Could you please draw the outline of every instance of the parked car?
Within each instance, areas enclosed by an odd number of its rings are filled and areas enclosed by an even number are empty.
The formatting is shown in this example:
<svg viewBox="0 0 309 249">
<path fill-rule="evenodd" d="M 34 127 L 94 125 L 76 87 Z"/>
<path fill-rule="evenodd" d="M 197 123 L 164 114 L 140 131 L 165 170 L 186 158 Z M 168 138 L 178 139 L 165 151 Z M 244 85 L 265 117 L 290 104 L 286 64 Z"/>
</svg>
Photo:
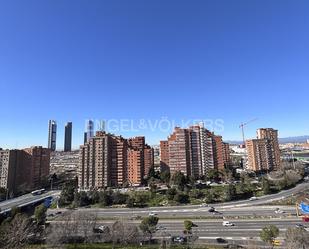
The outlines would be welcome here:
<svg viewBox="0 0 309 249">
<path fill-rule="evenodd" d="M 157 216 L 157 213 L 151 212 L 150 211 L 149 216 Z"/>
</svg>

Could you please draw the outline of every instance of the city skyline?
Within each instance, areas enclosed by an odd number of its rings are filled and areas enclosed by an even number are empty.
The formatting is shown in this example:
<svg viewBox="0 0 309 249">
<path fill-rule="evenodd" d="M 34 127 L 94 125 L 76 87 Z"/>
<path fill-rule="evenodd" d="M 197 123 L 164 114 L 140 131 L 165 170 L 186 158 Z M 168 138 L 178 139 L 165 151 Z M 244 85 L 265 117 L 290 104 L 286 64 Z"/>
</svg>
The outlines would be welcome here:
<svg viewBox="0 0 309 249">
<path fill-rule="evenodd" d="M 309 3 L 305 1 L 286 1 L 279 4 L 274 1 L 225 1 L 219 2 L 197 1 L 193 4 L 186 1 L 150 1 L 146 4 L 138 0 L 125 3 L 94 1 L 90 4 L 82 1 L 64 1 L 56 5 L 49 1 L 28 3 L 16 0 L 2 3 L 0 11 L 0 27 L 2 38 L 0 46 L 0 91 L 6 94 L 1 95 L 2 117 L 0 124 L 0 148 L 20 148 L 36 145 L 46 146 L 46 120 L 54 119 L 60 128 L 69 120 L 73 122 L 74 128 L 72 135 L 75 149 L 82 145 L 85 120 L 91 118 L 95 120 L 128 119 L 137 122 L 142 119 L 159 120 L 163 118 L 177 121 L 175 125 L 180 125 L 182 119 L 220 119 L 224 121 L 224 131 L 216 132 L 227 140 L 241 140 L 240 124 L 254 118 L 258 118 L 257 122 L 246 127 L 246 138 L 254 138 L 257 127 L 274 127 L 279 130 L 279 137 L 309 135 L 309 118 L 305 115 L 308 104 L 308 81 L 309 35 L 305 31 L 309 23 L 307 12 Z M 144 135 L 148 144 L 157 144 L 168 135 L 170 131 L 163 132 L 146 130 L 136 132 L 118 133 L 126 137 Z M 64 133 L 62 127 L 57 133 L 58 141 L 63 141 Z M 57 145 L 58 150 L 62 148 L 62 142 Z"/>
</svg>

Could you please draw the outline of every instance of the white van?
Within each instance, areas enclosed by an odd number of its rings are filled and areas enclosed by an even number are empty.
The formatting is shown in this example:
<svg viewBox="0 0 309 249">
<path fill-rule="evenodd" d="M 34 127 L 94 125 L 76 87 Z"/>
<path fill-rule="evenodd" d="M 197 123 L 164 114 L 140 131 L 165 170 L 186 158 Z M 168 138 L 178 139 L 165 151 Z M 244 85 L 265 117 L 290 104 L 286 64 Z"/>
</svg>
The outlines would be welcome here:
<svg viewBox="0 0 309 249">
<path fill-rule="evenodd" d="M 222 225 L 226 227 L 234 226 L 234 224 L 228 221 L 223 221 Z"/>
</svg>

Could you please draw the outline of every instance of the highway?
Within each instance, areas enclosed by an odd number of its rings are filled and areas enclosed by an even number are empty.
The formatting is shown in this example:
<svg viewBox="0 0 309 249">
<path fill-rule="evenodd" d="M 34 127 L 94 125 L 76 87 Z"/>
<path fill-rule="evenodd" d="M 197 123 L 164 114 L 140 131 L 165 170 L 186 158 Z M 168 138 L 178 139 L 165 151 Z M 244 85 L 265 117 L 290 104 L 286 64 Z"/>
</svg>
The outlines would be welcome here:
<svg viewBox="0 0 309 249">
<path fill-rule="evenodd" d="M 76 212 L 87 213 L 91 213 L 96 215 L 100 219 L 107 219 L 132 218 L 140 216 L 145 217 L 152 213 L 162 218 L 190 218 L 195 219 L 212 218 L 217 219 L 225 217 L 251 218 L 258 217 L 266 218 L 295 217 L 296 213 L 295 207 L 285 206 L 259 206 L 227 208 L 223 208 L 217 207 L 215 212 L 208 212 L 209 208 L 199 207 L 194 208 L 190 207 L 183 206 L 179 207 L 155 208 L 133 209 L 118 209 L 82 208 L 74 211 Z M 58 211 L 67 211 L 64 209 L 58 209 L 54 210 L 49 210 L 49 214 L 51 213 L 55 213 Z M 278 207 L 283 213 L 275 213 L 275 211 Z"/>
<path fill-rule="evenodd" d="M 280 231 L 278 238 L 279 240 L 283 241 L 286 230 L 290 227 L 295 227 L 296 225 L 301 223 L 307 225 L 298 218 L 284 218 L 280 219 L 276 219 L 269 219 L 233 220 L 235 219 L 228 220 L 235 225 L 231 227 L 224 227 L 222 224 L 222 220 L 191 220 L 198 226 L 193 228 L 192 234 L 198 237 L 198 243 L 217 243 L 218 238 L 224 239 L 228 243 L 235 243 L 244 245 L 252 242 L 259 245 L 266 245 L 260 241 L 259 234 L 263 227 L 270 225 L 274 225 L 278 227 Z M 184 222 L 181 220 L 160 220 L 157 226 L 158 230 L 154 235 L 154 237 L 159 238 L 175 236 L 184 236 L 183 232 L 184 228 Z M 101 220 L 97 222 L 97 226 L 102 225 L 110 226 L 116 221 L 103 221 Z M 124 219 L 123 222 L 139 225 L 141 221 Z M 55 220 L 50 223 L 61 223 L 61 220 Z"/>
<path fill-rule="evenodd" d="M 182 218 L 196 218 L 215 217 L 219 218 L 226 217 L 242 217 L 247 216 L 253 218 L 257 216 L 266 218 L 275 217 L 295 217 L 296 213 L 295 206 L 286 206 L 282 207 L 278 206 L 265 206 L 265 205 L 277 200 L 281 200 L 299 192 L 309 188 L 309 183 L 305 182 L 300 184 L 293 188 L 288 190 L 282 191 L 278 193 L 261 197 L 256 200 L 247 200 L 237 201 L 219 204 L 211 204 L 211 206 L 215 208 L 217 212 L 208 212 L 209 208 L 196 205 L 168 206 L 161 207 L 139 208 L 81 208 L 77 210 L 80 212 L 88 212 L 95 213 L 100 218 L 108 219 L 127 218 L 136 216 L 140 216 L 144 217 L 148 215 L 152 212 L 163 218 L 171 218 L 175 217 Z M 274 213 L 277 208 L 278 208 L 285 213 Z M 49 212 L 56 212 L 52 210 Z"/>
<path fill-rule="evenodd" d="M 28 205 L 37 201 L 39 201 L 47 197 L 52 196 L 56 196 L 60 195 L 60 191 L 58 190 L 54 191 L 47 191 L 40 195 L 36 195 L 28 194 L 15 198 L 11 199 L 6 201 L 0 202 L 0 208 L 1 212 L 3 212 L 9 210 L 13 207 L 20 207 Z"/>
</svg>

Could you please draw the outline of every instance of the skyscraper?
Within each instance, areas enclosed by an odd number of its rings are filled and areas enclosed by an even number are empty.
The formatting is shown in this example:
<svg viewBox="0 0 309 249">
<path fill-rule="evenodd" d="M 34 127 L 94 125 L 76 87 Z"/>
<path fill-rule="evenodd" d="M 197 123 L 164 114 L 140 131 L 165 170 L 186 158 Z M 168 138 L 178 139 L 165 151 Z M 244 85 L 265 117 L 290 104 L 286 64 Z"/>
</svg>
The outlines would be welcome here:
<svg viewBox="0 0 309 249">
<path fill-rule="evenodd" d="M 52 150 L 50 151 L 55 151 L 56 149 L 56 137 L 57 129 L 57 125 L 56 121 L 52 120 L 49 120 L 49 125 L 48 142 L 48 148 Z"/>
<path fill-rule="evenodd" d="M 72 141 L 72 122 L 67 122 L 66 126 L 65 124 L 65 129 L 64 146 L 64 151 L 66 152 L 71 151 Z"/>
<path fill-rule="evenodd" d="M 87 137 L 87 141 L 94 136 L 94 124 L 93 120 L 89 120 L 91 119 L 87 120 L 86 127 Z"/>
</svg>

